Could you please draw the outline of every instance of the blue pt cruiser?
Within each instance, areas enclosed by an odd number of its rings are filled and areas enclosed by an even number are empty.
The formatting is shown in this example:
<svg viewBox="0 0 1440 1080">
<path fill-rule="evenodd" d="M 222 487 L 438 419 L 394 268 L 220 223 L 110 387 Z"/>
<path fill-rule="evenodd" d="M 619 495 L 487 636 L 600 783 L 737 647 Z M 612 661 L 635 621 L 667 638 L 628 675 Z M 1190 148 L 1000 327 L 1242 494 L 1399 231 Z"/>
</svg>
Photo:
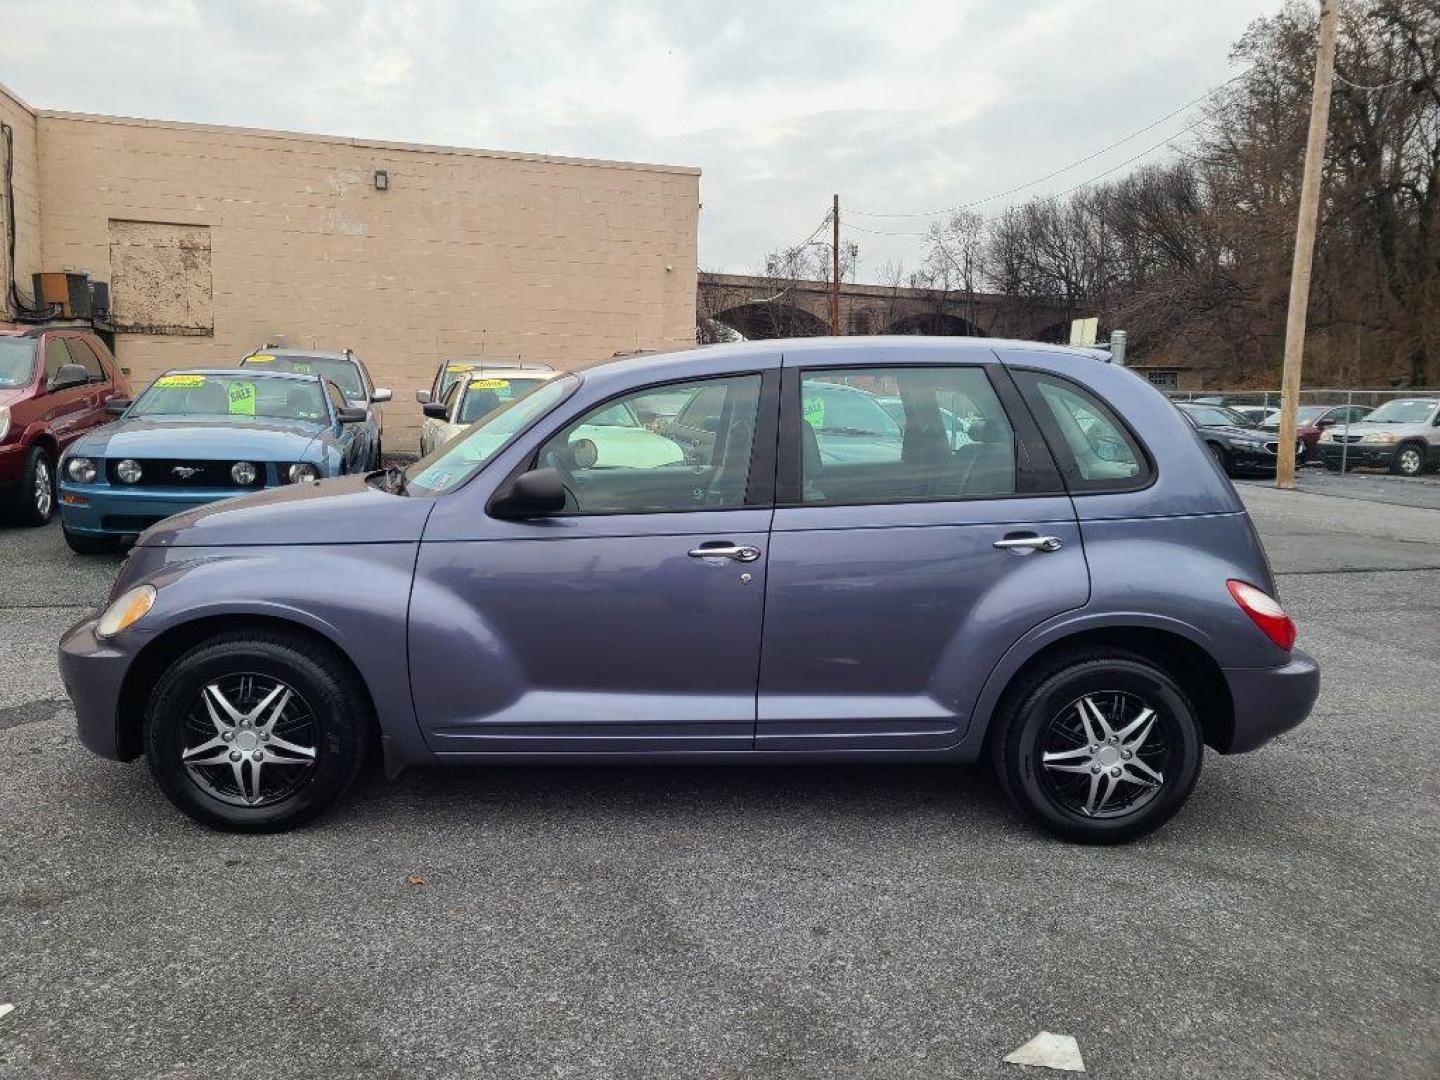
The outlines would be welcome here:
<svg viewBox="0 0 1440 1080">
<path fill-rule="evenodd" d="M 89 554 L 113 550 L 122 538 L 136 535 L 169 515 L 268 488 L 303 483 L 364 468 L 364 443 L 356 437 L 356 426 L 365 420 L 366 410 L 350 406 L 334 382 L 315 376 L 228 369 L 196 369 L 164 373 L 132 402 L 116 398 L 106 408 L 121 417 L 72 443 L 59 467 L 60 512 L 65 539 L 74 552 Z"/>
<path fill-rule="evenodd" d="M 281 830 L 312 818 L 345 792 L 373 747 L 392 772 L 408 763 L 490 764 L 547 761 L 991 761 L 1013 799 L 1041 827 L 1079 842 L 1117 843 L 1155 829 L 1182 808 L 1198 778 L 1206 745 L 1223 754 L 1250 751 L 1305 719 L 1320 688 L 1316 664 L 1298 649 L 1258 537 L 1235 491 L 1185 420 L 1155 388 L 1092 351 L 976 339 L 857 338 L 759 342 L 623 360 L 562 376 L 490 413 L 412 467 L 275 490 L 167 519 L 139 537 L 104 609 L 63 635 L 59 662 L 86 747 L 120 761 L 144 755 L 159 786 L 184 813 L 220 829 Z M 595 418 L 623 406 L 679 450 L 604 463 L 588 436 Z M 898 402 L 895 437 L 855 454 L 832 387 Z"/>
</svg>

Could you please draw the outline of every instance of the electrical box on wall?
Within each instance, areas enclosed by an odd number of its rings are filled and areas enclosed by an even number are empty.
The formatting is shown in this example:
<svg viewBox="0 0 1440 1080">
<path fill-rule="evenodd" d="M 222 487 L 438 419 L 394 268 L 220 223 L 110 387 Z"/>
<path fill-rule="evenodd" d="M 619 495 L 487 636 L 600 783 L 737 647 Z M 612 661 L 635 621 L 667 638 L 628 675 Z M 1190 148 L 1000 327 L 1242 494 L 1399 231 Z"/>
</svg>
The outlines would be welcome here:
<svg viewBox="0 0 1440 1080">
<path fill-rule="evenodd" d="M 59 307 L 58 317 L 76 319 L 89 319 L 91 314 L 91 294 L 88 274 L 80 273 L 41 272 L 33 274 L 33 291 L 36 305 L 42 308 Z"/>
</svg>

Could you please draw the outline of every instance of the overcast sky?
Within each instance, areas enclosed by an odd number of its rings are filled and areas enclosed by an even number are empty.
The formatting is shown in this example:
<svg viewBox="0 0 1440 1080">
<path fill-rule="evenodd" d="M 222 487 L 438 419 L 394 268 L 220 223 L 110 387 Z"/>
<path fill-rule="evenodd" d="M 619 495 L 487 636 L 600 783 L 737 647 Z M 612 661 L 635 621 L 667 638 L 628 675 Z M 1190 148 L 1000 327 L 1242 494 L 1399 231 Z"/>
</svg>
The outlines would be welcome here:
<svg viewBox="0 0 1440 1080">
<path fill-rule="evenodd" d="M 107 3 L 0 0 L 0 80 L 37 107 L 504 149 L 691 165 L 701 167 L 700 263 L 706 269 L 753 271 L 769 250 L 800 241 L 820 223 L 834 191 L 842 196 L 842 221 L 890 232 L 922 232 L 925 218 L 866 218 L 849 210 L 904 212 L 951 206 L 1025 183 L 1131 133 L 1234 74 L 1228 50 L 1252 18 L 1276 9 L 1279 0 L 832 0 L 822 3 L 775 0 L 269 0 L 113 0 Z M 1196 117 L 1190 112 L 1022 195 L 1064 190 L 1169 137 Z M 889 259 L 915 265 L 922 249 L 917 239 L 850 232 L 861 248 L 860 279 L 875 280 Z"/>
</svg>

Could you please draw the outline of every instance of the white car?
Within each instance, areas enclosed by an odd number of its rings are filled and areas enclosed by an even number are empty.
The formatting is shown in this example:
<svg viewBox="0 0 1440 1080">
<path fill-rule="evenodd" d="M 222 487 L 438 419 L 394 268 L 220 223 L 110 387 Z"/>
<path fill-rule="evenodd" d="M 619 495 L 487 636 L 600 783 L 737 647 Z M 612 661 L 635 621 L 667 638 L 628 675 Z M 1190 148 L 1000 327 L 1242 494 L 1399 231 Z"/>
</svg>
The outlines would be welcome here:
<svg viewBox="0 0 1440 1080">
<path fill-rule="evenodd" d="M 687 455 L 681 441 L 658 432 L 664 423 L 649 407 L 649 399 L 642 399 L 646 410 L 640 413 L 627 401 L 597 413 L 567 435 L 567 444 L 573 459 L 569 464 L 582 469 L 649 468 L 684 464 Z M 421 432 L 421 454 L 426 456 L 477 421 L 564 373 L 551 371 L 475 372 L 464 374 L 448 388 L 443 401 L 423 404 L 425 416 Z"/>
<path fill-rule="evenodd" d="M 457 373 L 445 390 L 440 400 L 424 402 L 420 439 L 421 457 L 429 454 L 474 422 L 561 374 L 550 370 L 513 370 L 483 371 L 477 370 Z"/>
</svg>

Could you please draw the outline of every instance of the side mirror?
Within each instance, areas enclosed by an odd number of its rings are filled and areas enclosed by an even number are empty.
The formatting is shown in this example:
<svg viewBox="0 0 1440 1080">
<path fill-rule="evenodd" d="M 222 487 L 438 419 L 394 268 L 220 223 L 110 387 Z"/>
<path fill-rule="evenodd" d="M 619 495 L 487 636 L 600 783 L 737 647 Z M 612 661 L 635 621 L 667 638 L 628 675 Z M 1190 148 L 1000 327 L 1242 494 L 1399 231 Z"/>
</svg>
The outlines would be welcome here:
<svg viewBox="0 0 1440 1080">
<path fill-rule="evenodd" d="M 441 420 L 446 420 L 448 412 L 446 405 L 442 402 L 432 402 L 428 401 L 422 404 L 422 411 L 424 416 Z"/>
<path fill-rule="evenodd" d="M 429 403 L 431 400 L 431 394 L 429 390 L 417 390 L 415 393 L 415 400 L 422 405 Z"/>
<path fill-rule="evenodd" d="M 1322 430 L 1326 429 L 1336 424 L 1337 420 L 1331 417 L 1323 417 L 1316 421 L 1316 427 Z"/>
<path fill-rule="evenodd" d="M 337 410 L 337 419 L 342 424 L 348 424 L 360 422 L 364 422 L 367 417 L 367 409 L 360 407 L 345 407 Z"/>
<path fill-rule="evenodd" d="M 528 471 L 518 476 L 492 499 L 490 510 L 493 517 L 514 520 L 546 516 L 561 512 L 565 506 L 565 490 L 559 473 L 553 468 L 547 467 Z"/>
<path fill-rule="evenodd" d="M 105 403 L 104 410 L 108 414 L 117 416 L 121 415 L 127 410 L 131 403 L 131 399 L 117 397 L 111 399 Z"/>
<path fill-rule="evenodd" d="M 392 389 L 377 387 L 373 392 L 370 399 L 372 403 L 382 403 L 391 401 L 393 396 Z"/>
<path fill-rule="evenodd" d="M 89 375 L 85 368 L 77 364 L 66 364 L 61 366 L 48 384 L 47 389 L 52 392 L 70 388 L 75 386 L 87 384 L 89 380 Z"/>
</svg>

